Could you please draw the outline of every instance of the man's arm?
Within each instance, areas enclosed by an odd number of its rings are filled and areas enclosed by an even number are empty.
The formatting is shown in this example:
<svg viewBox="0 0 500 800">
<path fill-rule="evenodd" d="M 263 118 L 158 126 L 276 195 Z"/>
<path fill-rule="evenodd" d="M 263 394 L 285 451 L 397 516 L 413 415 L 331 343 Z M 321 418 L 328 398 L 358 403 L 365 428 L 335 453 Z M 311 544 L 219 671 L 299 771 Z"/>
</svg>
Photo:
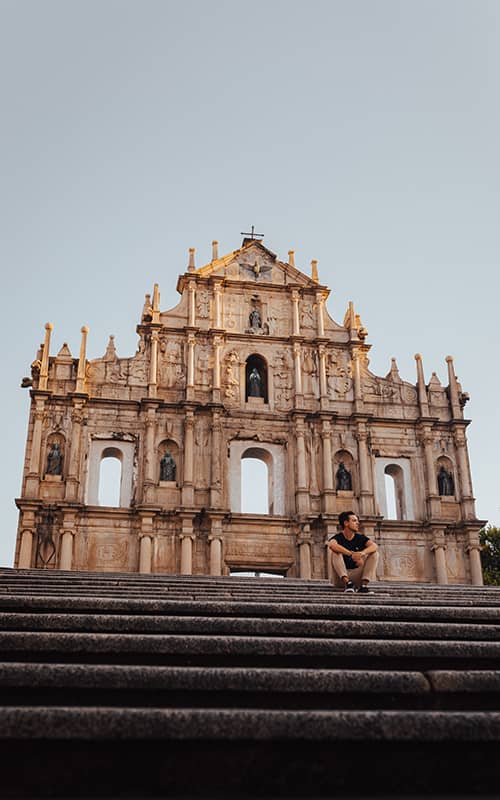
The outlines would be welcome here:
<svg viewBox="0 0 500 800">
<path fill-rule="evenodd" d="M 362 564 L 363 559 L 370 555 L 378 550 L 378 545 L 373 541 L 368 538 L 364 548 L 362 551 L 357 551 L 350 554 L 356 564 Z"/>
</svg>

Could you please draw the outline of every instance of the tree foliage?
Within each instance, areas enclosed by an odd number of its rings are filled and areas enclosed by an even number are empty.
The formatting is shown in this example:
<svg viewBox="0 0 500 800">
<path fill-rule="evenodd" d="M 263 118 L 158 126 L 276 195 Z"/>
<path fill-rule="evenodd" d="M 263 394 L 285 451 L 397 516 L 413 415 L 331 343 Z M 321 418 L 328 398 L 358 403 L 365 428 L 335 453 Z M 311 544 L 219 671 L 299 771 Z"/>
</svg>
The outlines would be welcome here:
<svg viewBox="0 0 500 800">
<path fill-rule="evenodd" d="M 480 531 L 480 541 L 482 546 L 481 555 L 484 583 L 488 585 L 500 586 L 500 528 L 492 526 L 488 526 Z"/>
</svg>

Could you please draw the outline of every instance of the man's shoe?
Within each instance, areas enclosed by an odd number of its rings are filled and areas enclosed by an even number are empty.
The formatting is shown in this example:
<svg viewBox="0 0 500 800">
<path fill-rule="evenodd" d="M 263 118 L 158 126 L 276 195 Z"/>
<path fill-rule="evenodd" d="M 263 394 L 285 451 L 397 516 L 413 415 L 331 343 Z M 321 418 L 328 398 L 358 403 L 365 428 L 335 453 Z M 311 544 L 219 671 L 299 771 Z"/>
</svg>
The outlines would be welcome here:
<svg viewBox="0 0 500 800">
<path fill-rule="evenodd" d="M 344 586 L 344 592 L 349 593 L 354 593 L 355 590 L 353 582 L 349 580 L 349 581 L 346 582 Z"/>
<path fill-rule="evenodd" d="M 368 585 L 363 584 L 357 589 L 357 593 L 364 594 L 369 594 L 373 593 L 370 589 Z"/>
</svg>

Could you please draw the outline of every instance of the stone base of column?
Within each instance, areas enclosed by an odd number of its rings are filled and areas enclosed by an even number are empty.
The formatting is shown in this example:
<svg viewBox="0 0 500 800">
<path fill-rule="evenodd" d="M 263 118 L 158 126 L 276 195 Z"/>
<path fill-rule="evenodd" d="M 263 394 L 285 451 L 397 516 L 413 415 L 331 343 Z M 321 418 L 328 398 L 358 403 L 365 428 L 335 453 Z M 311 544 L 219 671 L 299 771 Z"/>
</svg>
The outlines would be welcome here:
<svg viewBox="0 0 500 800">
<path fill-rule="evenodd" d="M 305 489 L 298 489 L 296 492 L 296 508 L 298 513 L 307 513 L 309 510 L 309 492 Z"/>
<path fill-rule="evenodd" d="M 194 503 L 194 487 L 191 485 L 184 485 L 182 488 L 182 502 L 183 506 L 193 507 Z"/>
<path fill-rule="evenodd" d="M 69 477 L 66 479 L 65 496 L 66 501 L 74 501 L 78 500 L 79 482 L 76 477 Z"/>
<path fill-rule="evenodd" d="M 28 476 L 26 482 L 25 492 L 24 493 L 25 497 L 38 498 L 39 494 L 40 481 L 38 476 Z"/>
<path fill-rule="evenodd" d="M 334 490 L 325 490 L 323 493 L 322 503 L 323 507 L 323 512 L 336 514 L 336 495 Z"/>
</svg>

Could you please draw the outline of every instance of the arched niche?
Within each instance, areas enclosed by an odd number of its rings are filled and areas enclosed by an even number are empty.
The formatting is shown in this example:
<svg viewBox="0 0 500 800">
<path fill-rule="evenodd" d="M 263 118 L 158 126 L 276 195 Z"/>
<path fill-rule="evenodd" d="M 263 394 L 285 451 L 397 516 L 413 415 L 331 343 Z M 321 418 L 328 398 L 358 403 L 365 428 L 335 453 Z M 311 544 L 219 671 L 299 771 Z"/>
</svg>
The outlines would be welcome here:
<svg viewBox="0 0 500 800">
<path fill-rule="evenodd" d="M 176 442 L 171 439 L 167 439 L 162 441 L 158 447 L 157 471 L 158 481 L 161 483 L 166 482 L 178 484 L 181 475 L 180 468 L 180 457 L 179 448 Z M 175 477 L 171 478 L 165 477 L 167 473 L 165 463 L 162 467 L 162 461 L 169 455 L 175 466 L 174 473 Z"/>
<path fill-rule="evenodd" d="M 44 476 L 63 476 L 65 453 L 65 439 L 63 435 L 58 433 L 52 433 L 47 438 L 44 465 L 43 464 Z"/>
<path fill-rule="evenodd" d="M 437 459 L 436 466 L 436 480 L 438 488 L 438 492 L 441 497 L 456 497 L 456 482 L 454 466 L 450 458 L 446 456 L 441 456 Z"/>
<path fill-rule="evenodd" d="M 334 482 L 336 492 L 343 491 L 354 492 L 354 484 L 355 480 L 354 469 L 354 461 L 350 452 L 342 449 L 335 453 L 333 462 Z M 341 465 L 343 465 L 344 471 L 348 472 L 349 482 L 345 475 L 342 475 L 342 469 Z"/>
<path fill-rule="evenodd" d="M 91 441 L 90 446 L 88 464 L 88 471 L 85 503 L 89 505 L 99 505 L 99 490 L 101 463 L 103 459 L 117 459 L 120 465 L 119 492 L 118 502 L 120 508 L 129 507 L 132 499 L 133 481 L 133 469 L 135 445 L 133 441 L 121 441 L 97 439 Z"/>
<path fill-rule="evenodd" d="M 230 444 L 229 491 L 231 512 L 241 513 L 241 466 L 243 458 L 255 458 L 262 461 L 266 464 L 268 472 L 268 502 L 270 515 L 285 515 L 285 455 L 283 445 L 268 443 L 261 443 L 257 444 L 251 440 L 233 440 Z"/>
<path fill-rule="evenodd" d="M 268 404 L 268 368 L 266 360 L 261 356 L 257 354 L 252 354 L 246 359 L 245 370 L 245 398 L 248 403 L 249 398 L 262 398 L 264 403 Z"/>
</svg>

